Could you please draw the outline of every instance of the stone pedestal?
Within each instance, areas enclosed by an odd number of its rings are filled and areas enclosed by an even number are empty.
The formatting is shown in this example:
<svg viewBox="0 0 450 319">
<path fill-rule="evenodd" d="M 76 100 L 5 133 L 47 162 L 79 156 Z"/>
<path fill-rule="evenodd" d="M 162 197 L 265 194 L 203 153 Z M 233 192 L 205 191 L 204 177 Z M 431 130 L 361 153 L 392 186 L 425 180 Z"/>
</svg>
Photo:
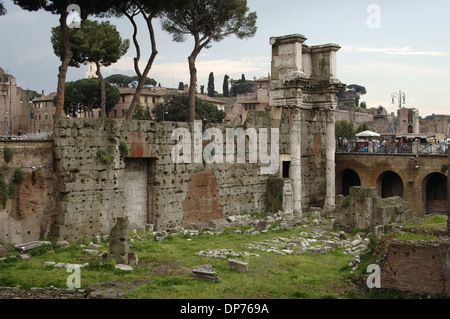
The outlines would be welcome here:
<svg viewBox="0 0 450 319">
<path fill-rule="evenodd" d="M 114 260 L 118 263 L 127 265 L 129 260 L 129 232 L 128 228 L 129 224 L 127 217 L 118 217 L 117 222 L 110 232 L 109 239 L 110 241 L 109 246 L 110 258 Z"/>
</svg>

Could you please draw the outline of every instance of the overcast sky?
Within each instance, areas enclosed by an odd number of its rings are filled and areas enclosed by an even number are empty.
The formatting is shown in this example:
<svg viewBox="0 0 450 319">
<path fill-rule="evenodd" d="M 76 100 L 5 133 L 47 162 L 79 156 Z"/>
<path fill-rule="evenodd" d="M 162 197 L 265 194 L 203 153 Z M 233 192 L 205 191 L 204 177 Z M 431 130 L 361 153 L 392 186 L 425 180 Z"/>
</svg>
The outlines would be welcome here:
<svg viewBox="0 0 450 319">
<path fill-rule="evenodd" d="M 269 43 L 269 37 L 298 33 L 307 37 L 306 45 L 333 43 L 342 46 L 337 55 L 337 77 L 345 84 L 358 84 L 366 87 L 368 93 L 361 98 L 370 107 L 384 106 L 389 112 L 395 112 L 399 104 L 392 104 L 391 93 L 401 90 L 406 93 L 406 107 L 417 108 L 422 117 L 432 114 L 450 114 L 450 0 L 398 0 L 382 1 L 346 0 L 342 1 L 248 0 L 248 6 L 251 11 L 256 11 L 258 31 L 253 38 L 243 41 L 231 36 L 203 51 L 197 60 L 198 84 L 207 86 L 209 72 L 214 72 L 216 92 L 222 93 L 223 76 L 227 74 L 234 79 L 240 79 L 242 72 L 249 79 L 265 76 L 270 72 L 271 49 Z M 51 27 L 58 25 L 58 17 L 42 11 L 28 12 L 13 4 L 11 0 L 3 0 L 8 11 L 5 16 L 0 16 L 0 67 L 15 76 L 19 86 L 40 92 L 45 89 L 46 94 L 56 90 L 59 59 L 54 55 L 50 41 Z M 170 35 L 161 30 L 158 19 L 154 24 L 157 34 L 158 56 L 149 75 L 165 87 L 177 87 L 179 82 L 189 83 L 187 57 L 192 49 L 192 41 L 174 43 Z M 129 51 L 120 61 L 103 70 L 104 77 L 116 73 L 134 75 L 132 64 L 135 51 L 131 45 Z M 111 20 L 117 27 L 123 38 L 131 39 L 132 31 L 131 24 L 125 18 Z M 73 81 L 85 77 L 86 65 L 78 69 L 70 67 L 66 81 Z M 140 40 L 146 48 L 143 53 L 143 60 L 147 60 L 150 50 L 146 28 L 142 24 Z"/>
</svg>

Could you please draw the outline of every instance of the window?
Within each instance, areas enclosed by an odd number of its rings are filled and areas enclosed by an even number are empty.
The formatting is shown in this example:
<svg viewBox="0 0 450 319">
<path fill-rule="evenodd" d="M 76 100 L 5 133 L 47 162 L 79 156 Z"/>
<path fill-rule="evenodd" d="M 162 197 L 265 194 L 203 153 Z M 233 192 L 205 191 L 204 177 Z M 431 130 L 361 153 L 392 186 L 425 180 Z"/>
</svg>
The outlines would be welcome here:
<svg viewBox="0 0 450 319">
<path fill-rule="evenodd" d="M 125 103 L 125 96 L 122 96 L 122 102 Z"/>
<path fill-rule="evenodd" d="M 117 118 L 117 110 L 114 110 L 114 117 Z"/>
</svg>

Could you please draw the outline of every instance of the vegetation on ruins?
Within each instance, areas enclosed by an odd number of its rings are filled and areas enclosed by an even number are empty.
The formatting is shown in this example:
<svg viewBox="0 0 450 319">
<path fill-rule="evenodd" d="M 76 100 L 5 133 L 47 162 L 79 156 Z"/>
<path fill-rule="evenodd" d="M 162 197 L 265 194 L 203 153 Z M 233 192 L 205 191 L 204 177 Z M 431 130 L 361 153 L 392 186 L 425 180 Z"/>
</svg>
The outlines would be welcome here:
<svg viewBox="0 0 450 319">
<path fill-rule="evenodd" d="M 5 146 L 3 150 L 4 159 L 5 163 L 9 163 L 12 159 L 13 157 L 13 153 L 12 149 L 9 149 L 11 148 Z"/>
<path fill-rule="evenodd" d="M 23 172 L 22 168 L 16 168 L 13 175 L 13 181 L 20 184 L 22 182 L 24 175 L 24 170 Z"/>
<path fill-rule="evenodd" d="M 105 150 L 99 150 L 97 153 L 98 158 L 105 164 L 108 165 L 112 163 L 114 159 L 114 155 Z"/>
<path fill-rule="evenodd" d="M 218 42 L 231 35 L 235 35 L 240 39 L 252 37 L 256 34 L 256 21 L 257 17 L 256 12 L 248 12 L 247 0 L 231 0 L 227 1 L 215 0 L 192 0 L 185 6 L 163 12 L 162 28 L 166 31 L 173 35 L 174 42 L 185 42 L 187 34 L 193 36 L 194 40 L 194 47 L 188 58 L 188 62 L 190 74 L 188 122 L 194 122 L 195 118 L 195 94 L 197 83 L 197 71 L 195 66 L 197 57 L 204 48 L 210 47 L 212 42 Z"/>
<path fill-rule="evenodd" d="M 119 144 L 118 149 L 119 149 L 120 157 L 122 160 L 129 155 L 129 149 L 128 145 L 125 141 L 121 141 Z"/>
</svg>

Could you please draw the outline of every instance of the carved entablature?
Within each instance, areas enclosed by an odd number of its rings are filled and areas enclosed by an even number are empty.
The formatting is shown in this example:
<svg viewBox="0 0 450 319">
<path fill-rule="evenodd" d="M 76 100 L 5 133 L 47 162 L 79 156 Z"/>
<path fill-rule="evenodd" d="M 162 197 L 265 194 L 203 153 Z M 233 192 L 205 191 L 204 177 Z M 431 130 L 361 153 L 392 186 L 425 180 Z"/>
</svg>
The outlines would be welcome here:
<svg viewBox="0 0 450 319">
<path fill-rule="evenodd" d="M 313 46 L 308 46 L 304 43 L 307 39 L 302 35 L 296 34 L 279 37 L 273 37 L 269 40 L 272 47 L 272 69 L 269 100 L 270 105 L 275 106 L 284 107 L 293 105 L 302 108 L 335 109 L 336 100 L 334 95 L 345 86 L 337 79 L 336 64 L 336 53 L 341 47 L 335 44 L 328 44 Z"/>
</svg>

